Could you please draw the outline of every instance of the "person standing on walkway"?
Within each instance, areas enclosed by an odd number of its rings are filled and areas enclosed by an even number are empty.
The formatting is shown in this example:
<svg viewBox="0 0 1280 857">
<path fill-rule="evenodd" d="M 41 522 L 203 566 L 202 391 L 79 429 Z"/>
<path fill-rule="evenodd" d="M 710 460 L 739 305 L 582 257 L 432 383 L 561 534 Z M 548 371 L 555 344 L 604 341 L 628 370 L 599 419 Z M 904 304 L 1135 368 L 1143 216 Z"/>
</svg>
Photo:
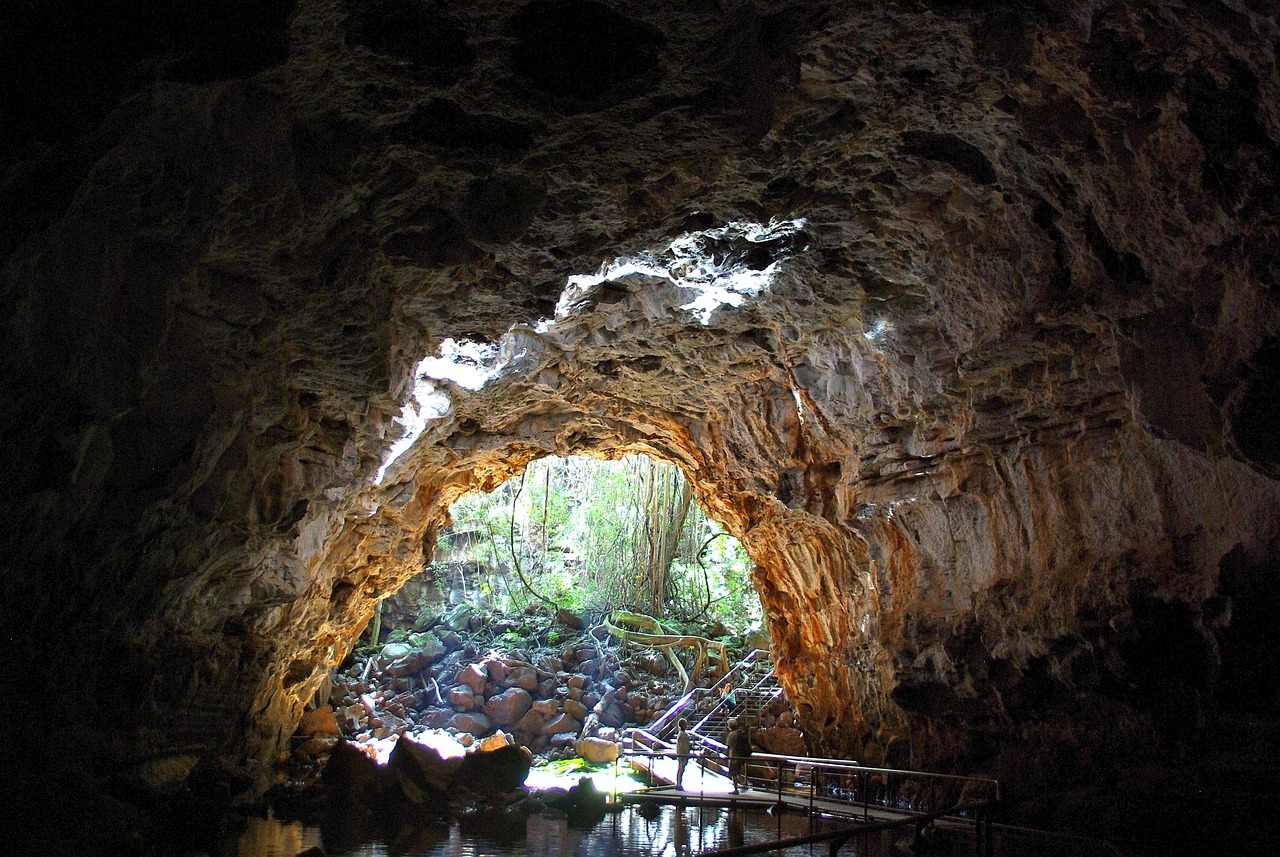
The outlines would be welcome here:
<svg viewBox="0 0 1280 857">
<path fill-rule="evenodd" d="M 678 771 L 676 783 L 677 788 L 683 789 L 683 777 L 690 757 L 691 745 L 691 738 L 688 729 L 687 719 L 681 718 L 678 723 L 679 730 L 676 742 L 676 751 L 678 763 Z"/>
<path fill-rule="evenodd" d="M 738 793 L 738 786 L 739 774 L 743 774 L 744 788 L 746 783 L 744 770 L 747 759 L 752 753 L 751 737 L 750 728 L 746 721 L 735 718 L 729 722 L 731 729 L 726 739 L 727 751 L 729 758 L 729 770 L 730 778 L 733 784 L 733 793 Z"/>
</svg>

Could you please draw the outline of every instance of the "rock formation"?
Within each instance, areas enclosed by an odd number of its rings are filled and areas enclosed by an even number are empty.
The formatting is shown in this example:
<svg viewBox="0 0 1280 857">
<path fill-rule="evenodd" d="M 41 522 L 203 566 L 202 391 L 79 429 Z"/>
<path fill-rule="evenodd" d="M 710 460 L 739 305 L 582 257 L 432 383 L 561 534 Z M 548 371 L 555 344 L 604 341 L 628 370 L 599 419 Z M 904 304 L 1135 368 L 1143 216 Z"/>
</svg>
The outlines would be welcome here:
<svg viewBox="0 0 1280 857">
<path fill-rule="evenodd" d="M 5 44 L 20 97 L 4 146 L 4 354 L 4 633 L 27 695 L 63 712 L 62 740 L 33 761 L 114 789 L 254 794 L 318 689 L 384 597 L 420 569 L 452 500 L 492 488 L 541 455 L 646 453 L 682 466 L 708 508 L 750 551 L 781 677 L 816 751 L 925 767 L 975 766 L 1026 784 L 1188 737 L 1218 705 L 1274 694 L 1276 641 L 1266 637 L 1280 545 L 1277 421 L 1280 107 L 1275 6 L 1250 0 L 1190 4 L 1079 2 L 702 2 L 297 0 L 157 12 L 145 29 L 71 0 L 18 14 Z"/>
</svg>

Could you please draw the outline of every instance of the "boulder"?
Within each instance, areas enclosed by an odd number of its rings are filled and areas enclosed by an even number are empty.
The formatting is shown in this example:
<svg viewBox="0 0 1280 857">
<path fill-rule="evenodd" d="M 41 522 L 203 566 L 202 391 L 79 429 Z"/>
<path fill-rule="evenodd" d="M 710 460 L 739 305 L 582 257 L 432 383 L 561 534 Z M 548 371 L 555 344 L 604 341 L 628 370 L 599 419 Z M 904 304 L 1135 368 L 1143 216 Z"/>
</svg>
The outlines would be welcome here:
<svg viewBox="0 0 1280 857">
<path fill-rule="evenodd" d="M 571 717 L 567 714 L 561 713 L 552 718 L 546 722 L 539 732 L 544 735 L 556 735 L 561 733 L 572 732 L 576 738 L 582 727 L 581 722 Z"/>
<path fill-rule="evenodd" d="M 390 661 L 394 661 L 408 654 L 413 650 L 413 646 L 402 642 L 396 643 L 389 643 L 383 646 L 380 651 L 379 657 Z"/>
<path fill-rule="evenodd" d="M 514 743 L 510 735 L 500 730 L 492 735 L 484 739 L 479 743 L 478 750 L 486 752 L 495 750 L 508 745 Z"/>
<path fill-rule="evenodd" d="M 464 604 L 460 604 L 450 610 L 441 618 L 440 623 L 451 631 L 460 632 L 468 629 L 473 612 L 472 608 Z"/>
<path fill-rule="evenodd" d="M 338 744 L 341 739 L 337 736 L 328 735 L 309 738 L 295 749 L 293 753 L 304 758 L 315 758 L 330 753 Z"/>
<path fill-rule="evenodd" d="M 513 724 L 520 720 L 531 708 L 533 701 L 528 691 L 518 687 L 514 687 L 489 698 L 484 707 L 484 713 L 497 725 L 504 726 Z"/>
<path fill-rule="evenodd" d="M 429 633 L 417 633 L 410 634 L 408 640 L 415 648 L 420 649 L 430 655 L 434 661 L 435 660 L 445 655 L 448 650 L 444 643 L 433 634 Z"/>
<path fill-rule="evenodd" d="M 530 709 L 513 727 L 515 731 L 528 734 L 539 734 L 542 727 L 548 719 L 546 715 L 535 709 Z"/>
<path fill-rule="evenodd" d="M 579 756 L 591 764 L 604 764 L 612 762 L 618 758 L 621 752 L 621 746 L 615 742 L 593 737 L 589 737 L 578 740 L 575 744 L 575 749 Z"/>
<path fill-rule="evenodd" d="M 453 715 L 448 722 L 448 727 L 457 731 L 469 733 L 478 737 L 486 735 L 493 730 L 493 724 L 489 717 L 479 712 L 466 712 Z"/>
<path fill-rule="evenodd" d="M 589 711 L 587 707 L 577 700 L 571 698 L 565 700 L 563 704 L 563 709 L 565 713 L 580 721 L 585 719 Z"/>
<path fill-rule="evenodd" d="M 766 752 L 779 755 L 802 756 L 808 755 L 803 735 L 798 729 L 777 726 L 753 730 L 752 735 L 753 741 Z"/>
<path fill-rule="evenodd" d="M 473 793 L 504 794 L 523 785 L 532 762 L 532 755 L 526 748 L 516 745 L 507 745 L 491 751 L 480 750 L 466 755 L 453 782 L 457 786 L 467 788 Z"/>
<path fill-rule="evenodd" d="M 448 704 L 460 711 L 470 711 L 474 706 L 476 693 L 468 685 L 459 685 L 448 692 Z"/>
<path fill-rule="evenodd" d="M 622 706 L 616 702 L 617 691 L 611 688 L 591 710 L 599 717 L 601 722 L 608 726 L 619 728 L 625 723 L 625 714 Z"/>
<path fill-rule="evenodd" d="M 525 665 L 515 665 L 507 668 L 505 677 L 500 683 L 505 687 L 517 687 L 532 692 L 538 688 L 538 677 L 535 669 Z"/>
<path fill-rule="evenodd" d="M 585 627 L 585 621 L 582 616 L 569 610 L 561 607 L 557 612 L 556 619 L 559 623 L 574 630 L 582 631 Z"/>
<path fill-rule="evenodd" d="M 387 773 L 397 785 L 402 796 L 411 803 L 420 805 L 443 804 L 452 781 L 460 767 L 464 750 L 452 740 L 444 736 L 434 736 L 426 740 L 419 740 L 408 734 L 401 736 L 392 749 L 387 765 Z"/>
<path fill-rule="evenodd" d="M 464 684 L 470 687 L 475 694 L 482 694 L 488 677 L 483 664 L 472 663 L 460 670 L 455 680 L 457 684 Z"/>
<path fill-rule="evenodd" d="M 553 717 L 561 711 L 561 704 L 559 700 L 553 699 L 546 699 L 535 702 L 532 707 L 533 710 L 538 712 L 547 718 Z"/>
<path fill-rule="evenodd" d="M 364 722 L 367 722 L 367 712 L 361 704 L 356 703 L 342 708 L 338 715 L 342 731 L 348 734 L 358 731 Z"/>
<path fill-rule="evenodd" d="M 429 667 L 433 659 L 433 655 L 425 649 L 413 649 L 408 653 L 389 664 L 383 672 L 394 677 L 404 677 L 415 674 Z"/>
<path fill-rule="evenodd" d="M 483 663 L 483 668 L 494 682 L 502 685 L 508 673 L 508 665 L 501 660 L 496 658 L 488 658 Z"/>
<path fill-rule="evenodd" d="M 340 730 L 332 706 L 326 704 L 309 711 L 305 712 L 298 726 L 297 733 L 303 735 L 340 735 Z"/>
<path fill-rule="evenodd" d="M 321 781 L 325 788 L 346 804 L 361 803 L 365 794 L 371 792 L 379 782 L 382 769 L 373 758 L 355 745 L 342 740 L 333 750 L 328 761 L 323 770 Z"/>
<path fill-rule="evenodd" d="M 441 729 L 446 727 L 455 713 L 447 709 L 438 708 L 434 708 L 425 712 L 418 718 L 418 722 L 423 726 L 435 729 Z"/>
</svg>

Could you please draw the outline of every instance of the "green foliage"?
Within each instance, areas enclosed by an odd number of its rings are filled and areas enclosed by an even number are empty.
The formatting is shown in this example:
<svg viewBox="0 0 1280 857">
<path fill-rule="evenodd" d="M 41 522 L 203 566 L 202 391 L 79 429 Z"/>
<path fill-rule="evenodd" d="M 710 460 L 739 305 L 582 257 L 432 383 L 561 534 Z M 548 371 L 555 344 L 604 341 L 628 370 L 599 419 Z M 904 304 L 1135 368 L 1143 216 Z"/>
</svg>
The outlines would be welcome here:
<svg viewBox="0 0 1280 857">
<path fill-rule="evenodd" d="M 470 596 L 502 609 L 521 609 L 534 598 L 519 580 L 516 564 L 538 594 L 573 611 L 627 608 L 686 620 L 719 621 L 737 633 L 759 622 L 760 607 L 750 583 L 751 561 L 739 542 L 687 498 L 683 475 L 675 468 L 638 455 L 616 461 L 581 458 L 548 458 L 533 462 L 523 477 L 511 480 L 489 494 L 473 494 L 458 500 L 451 509 L 452 525 L 438 540 L 437 557 L 446 556 L 450 564 L 471 564 L 489 573 Z"/>
</svg>

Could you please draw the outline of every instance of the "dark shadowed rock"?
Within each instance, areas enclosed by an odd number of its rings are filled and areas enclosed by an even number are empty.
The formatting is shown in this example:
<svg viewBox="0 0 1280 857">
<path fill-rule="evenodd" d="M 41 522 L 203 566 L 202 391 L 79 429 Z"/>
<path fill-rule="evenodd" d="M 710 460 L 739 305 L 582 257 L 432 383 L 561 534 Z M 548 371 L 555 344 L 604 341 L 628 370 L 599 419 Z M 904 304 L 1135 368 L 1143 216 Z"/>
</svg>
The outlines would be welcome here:
<svg viewBox="0 0 1280 857">
<path fill-rule="evenodd" d="M 506 793 L 522 785 L 527 777 L 532 761 L 532 755 L 527 748 L 516 745 L 509 745 L 492 751 L 478 751 L 467 755 L 458 771 L 454 782 L 457 786 L 466 788 L 475 793 Z"/>
</svg>

